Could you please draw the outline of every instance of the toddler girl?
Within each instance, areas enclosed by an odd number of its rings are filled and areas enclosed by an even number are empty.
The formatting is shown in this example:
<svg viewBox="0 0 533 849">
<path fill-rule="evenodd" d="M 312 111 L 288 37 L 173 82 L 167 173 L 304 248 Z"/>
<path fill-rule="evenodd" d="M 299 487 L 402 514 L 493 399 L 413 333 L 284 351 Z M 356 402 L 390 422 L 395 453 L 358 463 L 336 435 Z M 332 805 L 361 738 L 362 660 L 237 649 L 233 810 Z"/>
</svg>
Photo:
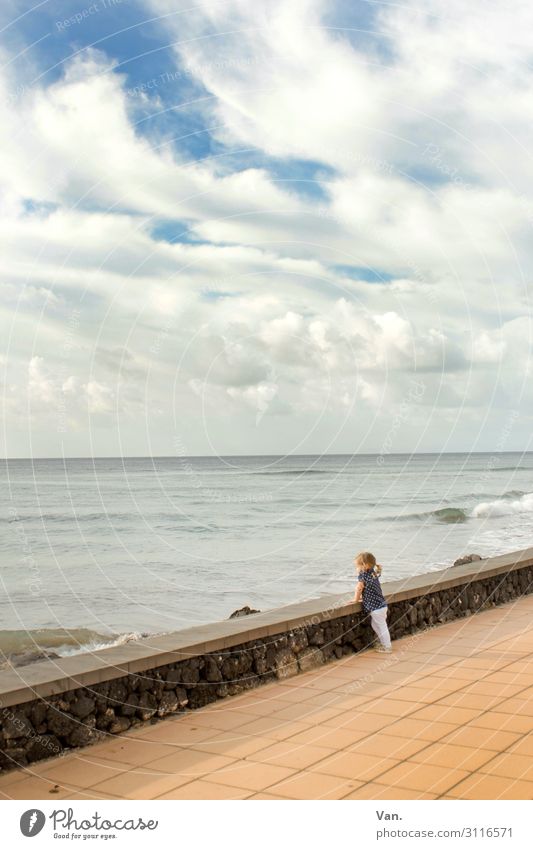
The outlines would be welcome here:
<svg viewBox="0 0 533 849">
<path fill-rule="evenodd" d="M 371 625 L 380 642 L 377 651 L 388 653 L 392 652 L 390 636 L 386 621 L 388 610 L 387 604 L 383 595 L 379 579 L 381 568 L 376 562 L 374 555 L 369 552 L 361 552 L 354 561 L 358 575 L 357 585 L 355 591 L 354 602 L 362 601 L 363 610 L 370 615 Z"/>
</svg>

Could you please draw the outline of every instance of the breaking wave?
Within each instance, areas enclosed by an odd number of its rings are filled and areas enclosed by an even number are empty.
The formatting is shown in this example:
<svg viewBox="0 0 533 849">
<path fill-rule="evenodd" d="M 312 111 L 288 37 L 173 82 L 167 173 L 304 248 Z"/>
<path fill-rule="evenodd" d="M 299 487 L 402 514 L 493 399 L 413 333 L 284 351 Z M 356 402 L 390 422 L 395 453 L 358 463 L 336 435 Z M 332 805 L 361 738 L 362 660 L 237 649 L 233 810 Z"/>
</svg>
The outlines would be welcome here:
<svg viewBox="0 0 533 849">
<path fill-rule="evenodd" d="M 29 630 L 0 630 L 0 668 L 8 666 L 21 666 L 41 660 L 50 659 L 95 651 L 120 645 L 151 635 L 138 633 L 110 634 L 104 635 L 90 629 L 82 628 L 65 629 L 61 628 L 55 629 L 44 628 Z"/>
<path fill-rule="evenodd" d="M 519 497 L 511 500 L 503 498 L 480 503 L 474 507 L 471 514 L 473 518 L 481 518 L 494 517 L 525 513 L 533 512 L 533 493 L 524 493 Z"/>
<path fill-rule="evenodd" d="M 490 500 L 479 503 L 472 508 L 452 506 L 444 507 L 429 511 L 401 515 L 395 520 L 419 520 L 423 521 L 432 520 L 446 524 L 459 524 L 464 523 L 471 519 L 488 518 L 533 512 L 533 493 L 526 493 L 516 490 L 512 490 L 499 497 L 494 497 Z M 386 517 L 390 521 L 392 517 Z"/>
</svg>

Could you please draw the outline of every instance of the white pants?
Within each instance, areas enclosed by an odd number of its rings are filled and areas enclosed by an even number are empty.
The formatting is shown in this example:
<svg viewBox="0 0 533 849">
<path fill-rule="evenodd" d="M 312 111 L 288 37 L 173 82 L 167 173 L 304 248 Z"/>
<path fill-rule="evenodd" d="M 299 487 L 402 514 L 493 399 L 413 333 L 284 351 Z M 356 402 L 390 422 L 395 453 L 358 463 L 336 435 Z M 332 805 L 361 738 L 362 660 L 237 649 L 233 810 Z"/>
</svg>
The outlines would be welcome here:
<svg viewBox="0 0 533 849">
<path fill-rule="evenodd" d="M 386 606 L 370 613 L 371 626 L 381 643 L 383 647 L 388 649 L 391 648 L 391 640 L 386 621 L 387 617 L 388 609 Z"/>
</svg>

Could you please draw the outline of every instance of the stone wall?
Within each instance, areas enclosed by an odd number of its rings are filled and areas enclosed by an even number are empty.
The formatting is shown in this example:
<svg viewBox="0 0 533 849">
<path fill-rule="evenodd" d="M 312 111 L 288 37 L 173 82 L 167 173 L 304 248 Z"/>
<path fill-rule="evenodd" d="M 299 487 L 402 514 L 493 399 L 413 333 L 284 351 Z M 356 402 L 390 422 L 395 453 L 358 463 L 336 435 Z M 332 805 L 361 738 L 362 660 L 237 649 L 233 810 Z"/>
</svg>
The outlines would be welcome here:
<svg viewBox="0 0 533 849">
<path fill-rule="evenodd" d="M 176 662 L 125 675 L 103 682 L 0 709 L 0 771 L 28 764 L 75 747 L 86 746 L 111 734 L 118 734 L 132 727 L 155 722 L 168 715 L 197 708 L 276 679 L 283 679 L 369 647 L 374 637 L 367 620 L 360 610 L 341 616 L 331 609 L 311 617 L 296 628 Z M 505 573 L 484 577 L 433 590 L 389 603 L 389 625 L 393 640 L 457 618 L 465 617 L 532 592 L 533 584 L 533 564 Z"/>
</svg>

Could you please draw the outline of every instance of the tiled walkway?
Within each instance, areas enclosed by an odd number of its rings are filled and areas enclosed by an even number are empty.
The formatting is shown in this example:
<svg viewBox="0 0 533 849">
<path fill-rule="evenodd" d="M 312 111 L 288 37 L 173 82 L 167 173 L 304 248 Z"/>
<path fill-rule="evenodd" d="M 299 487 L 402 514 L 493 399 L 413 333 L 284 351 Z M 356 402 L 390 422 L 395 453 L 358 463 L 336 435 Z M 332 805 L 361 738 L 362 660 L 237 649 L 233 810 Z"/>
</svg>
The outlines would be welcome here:
<svg viewBox="0 0 533 849">
<path fill-rule="evenodd" d="M 533 799 L 533 596 L 396 642 L 392 657 L 368 651 L 285 681 L 273 683 L 190 713 L 159 722 L 67 756 L 0 777 L 0 798 L 29 799 L 90 799 L 113 798 L 140 799 Z"/>
</svg>

